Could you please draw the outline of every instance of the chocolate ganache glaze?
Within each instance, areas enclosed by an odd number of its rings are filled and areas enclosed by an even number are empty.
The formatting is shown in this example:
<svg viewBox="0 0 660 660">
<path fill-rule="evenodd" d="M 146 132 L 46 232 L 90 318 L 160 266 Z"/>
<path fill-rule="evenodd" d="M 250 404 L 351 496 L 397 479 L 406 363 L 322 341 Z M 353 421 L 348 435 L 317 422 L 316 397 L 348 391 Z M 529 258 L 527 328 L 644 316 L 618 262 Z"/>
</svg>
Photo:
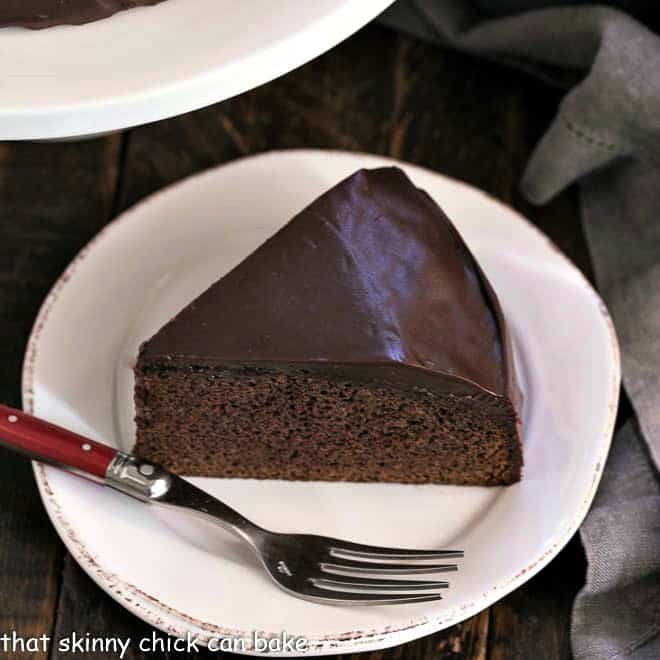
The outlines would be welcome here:
<svg viewBox="0 0 660 660">
<path fill-rule="evenodd" d="M 508 334 L 496 295 L 465 243 L 440 207 L 423 191 L 416 188 L 399 168 L 360 170 L 314 201 L 221 280 L 214 284 L 142 346 L 139 362 L 142 367 L 161 363 L 211 365 L 239 363 L 304 369 L 333 377 L 377 381 L 476 396 L 487 405 L 488 395 L 509 400 L 516 408 L 518 401 Z"/>
<path fill-rule="evenodd" d="M 0 0 L 0 27 L 19 26 L 35 29 L 45 28 L 65 24 L 82 24 L 106 18 L 120 11 L 140 6 L 155 5 L 164 0 Z"/>
</svg>

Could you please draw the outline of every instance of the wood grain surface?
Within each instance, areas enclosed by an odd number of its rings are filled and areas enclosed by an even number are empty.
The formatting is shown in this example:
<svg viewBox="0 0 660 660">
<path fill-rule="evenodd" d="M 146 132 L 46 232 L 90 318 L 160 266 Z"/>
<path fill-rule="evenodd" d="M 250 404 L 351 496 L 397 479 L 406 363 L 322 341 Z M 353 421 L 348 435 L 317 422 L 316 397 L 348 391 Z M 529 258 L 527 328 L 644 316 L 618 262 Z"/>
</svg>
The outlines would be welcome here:
<svg viewBox="0 0 660 660">
<path fill-rule="evenodd" d="M 372 24 L 324 56 L 282 78 L 244 95 L 187 115 L 95 140 L 65 143 L 0 143 L 0 400 L 15 407 L 20 404 L 21 362 L 31 324 L 47 291 L 78 250 L 115 215 L 160 188 L 206 168 L 247 155 L 274 149 L 317 147 L 382 153 L 419 164 L 474 184 L 523 212 L 552 238 L 589 277 L 591 273 L 573 190 L 540 208 L 530 206 L 520 196 L 517 185 L 532 149 L 557 108 L 559 93 L 522 74 L 463 55 L 431 47 Z M 64 550 L 41 505 L 28 462 L 0 448 L 0 634 L 68 636 L 72 634 L 140 638 L 151 635 L 152 629 L 128 613 L 97 588 Z M 584 556 L 575 538 L 546 570 L 488 610 L 443 632 L 392 649 L 345 657 L 364 659 L 501 660 L 515 658 L 540 660 L 570 657 L 568 634 L 571 603 L 584 578 Z M 17 658 L 71 657 L 52 648 L 47 652 L 8 654 Z M 133 646 L 127 658 L 146 657 Z M 187 655 L 164 653 L 147 657 L 183 657 Z M 199 657 L 223 657 L 203 651 Z M 107 658 L 103 652 L 85 658 Z"/>
</svg>

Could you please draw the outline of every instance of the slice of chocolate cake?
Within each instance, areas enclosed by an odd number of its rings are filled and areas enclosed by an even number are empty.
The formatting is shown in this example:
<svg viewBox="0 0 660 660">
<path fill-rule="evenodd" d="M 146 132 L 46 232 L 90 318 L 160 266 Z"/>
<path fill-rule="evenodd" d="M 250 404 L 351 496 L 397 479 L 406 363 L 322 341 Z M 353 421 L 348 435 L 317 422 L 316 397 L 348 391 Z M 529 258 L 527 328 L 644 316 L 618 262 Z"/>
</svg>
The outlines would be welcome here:
<svg viewBox="0 0 660 660">
<path fill-rule="evenodd" d="M 181 474 L 202 476 L 491 485 L 514 483 L 521 477 L 522 456 L 517 417 L 518 394 L 507 330 L 497 298 L 476 261 L 443 211 L 397 167 L 359 171 L 321 196 L 142 345 L 136 369 L 137 453 Z"/>
</svg>

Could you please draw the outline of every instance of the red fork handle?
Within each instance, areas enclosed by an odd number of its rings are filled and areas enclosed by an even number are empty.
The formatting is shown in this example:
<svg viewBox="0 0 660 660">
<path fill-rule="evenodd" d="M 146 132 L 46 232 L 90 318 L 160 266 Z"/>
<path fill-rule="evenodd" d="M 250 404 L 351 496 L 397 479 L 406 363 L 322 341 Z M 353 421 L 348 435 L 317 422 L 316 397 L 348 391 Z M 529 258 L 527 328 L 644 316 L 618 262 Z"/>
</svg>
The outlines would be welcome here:
<svg viewBox="0 0 660 660">
<path fill-rule="evenodd" d="M 0 444 L 25 455 L 32 459 L 71 469 L 95 477 L 104 478 L 109 464 L 118 452 L 116 449 L 76 434 L 63 428 L 4 405 L 0 405 Z"/>
</svg>

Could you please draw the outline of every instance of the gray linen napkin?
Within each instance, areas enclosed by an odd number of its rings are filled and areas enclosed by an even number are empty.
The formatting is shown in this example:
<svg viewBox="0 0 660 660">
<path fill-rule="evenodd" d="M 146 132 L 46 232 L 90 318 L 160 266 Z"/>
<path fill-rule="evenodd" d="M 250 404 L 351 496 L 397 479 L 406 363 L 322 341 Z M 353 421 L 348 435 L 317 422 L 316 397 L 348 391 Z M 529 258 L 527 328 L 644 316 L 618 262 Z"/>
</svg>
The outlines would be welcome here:
<svg viewBox="0 0 660 660">
<path fill-rule="evenodd" d="M 598 493 L 580 532 L 588 562 L 586 584 L 575 600 L 572 624 L 572 646 L 576 659 L 632 658 L 640 660 L 660 659 L 660 489 L 657 470 L 660 465 L 660 37 L 620 10 L 600 5 L 577 6 L 576 0 L 558 8 L 558 0 L 399 0 L 380 19 L 387 24 L 427 40 L 516 65 L 557 84 L 569 87 L 557 115 L 533 153 L 522 179 L 522 191 L 532 203 L 544 203 L 569 184 L 579 182 L 582 219 L 593 262 L 598 286 L 613 316 L 622 348 L 624 385 L 637 415 L 617 433 Z M 645 2 L 619 0 L 618 4 L 643 14 Z"/>
</svg>

